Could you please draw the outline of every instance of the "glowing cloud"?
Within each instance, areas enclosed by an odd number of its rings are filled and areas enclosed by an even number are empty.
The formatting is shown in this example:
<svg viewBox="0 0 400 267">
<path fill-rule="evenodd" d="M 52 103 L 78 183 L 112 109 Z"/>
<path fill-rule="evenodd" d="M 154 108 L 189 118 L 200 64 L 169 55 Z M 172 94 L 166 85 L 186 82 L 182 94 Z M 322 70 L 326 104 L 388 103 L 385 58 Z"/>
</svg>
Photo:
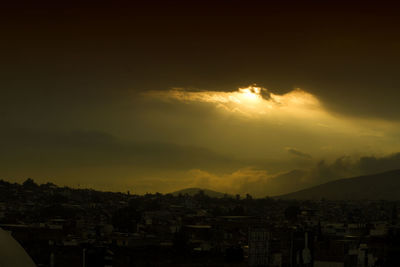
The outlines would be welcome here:
<svg viewBox="0 0 400 267">
<path fill-rule="evenodd" d="M 231 137 L 233 142 L 237 142 L 237 136 L 245 136 L 254 141 L 246 143 L 247 147 L 240 147 L 241 154 L 246 150 L 253 154 L 265 143 L 265 139 L 274 140 L 273 144 L 269 143 L 267 150 L 271 151 L 272 147 L 276 147 L 275 155 L 285 147 L 292 146 L 302 149 L 306 148 L 311 153 L 328 153 L 324 147 L 331 147 L 330 153 L 347 151 L 351 148 L 355 149 L 366 144 L 372 147 L 376 146 L 380 149 L 387 152 L 394 152 L 393 139 L 389 133 L 395 132 L 399 125 L 393 122 L 376 119 L 367 119 L 351 117 L 331 113 L 316 96 L 298 88 L 284 94 L 276 94 L 265 88 L 254 86 L 250 86 L 229 92 L 217 91 L 195 91 L 176 88 L 166 91 L 152 91 L 145 93 L 145 97 L 159 101 L 168 102 L 172 105 L 176 105 L 180 103 L 193 104 L 205 103 L 215 107 L 217 112 L 223 116 L 227 114 L 233 114 L 229 120 L 223 119 L 225 129 L 220 129 L 218 124 L 212 125 L 209 130 L 214 129 L 214 132 L 227 132 L 222 142 L 212 145 L 211 150 L 221 144 L 228 142 L 226 138 Z M 227 121 L 231 122 L 236 119 L 240 120 L 238 124 L 227 124 Z M 197 141 L 206 140 L 207 131 Z M 244 128 L 255 129 L 252 131 L 245 131 Z M 207 147 L 207 142 L 201 144 Z M 243 125 L 238 128 L 234 125 Z M 214 116 L 213 121 L 218 120 Z"/>
<path fill-rule="evenodd" d="M 163 92 L 159 91 L 153 91 L 145 94 L 165 100 L 170 99 L 186 102 L 195 102 L 214 103 L 218 107 L 231 112 L 236 112 L 244 115 L 251 116 L 262 114 L 270 114 L 278 111 L 281 112 L 305 116 L 310 112 L 315 112 L 321 110 L 321 105 L 318 99 L 311 94 L 300 89 L 296 89 L 288 93 L 282 95 L 274 94 L 267 89 L 255 86 L 251 86 L 244 88 L 240 88 L 236 91 L 231 92 L 209 91 L 187 91 L 179 88 Z"/>
<path fill-rule="evenodd" d="M 217 191 L 224 192 L 232 194 L 236 193 L 245 194 L 250 192 L 255 193 L 251 185 L 256 184 L 265 183 L 274 177 L 270 175 L 266 171 L 249 167 L 247 168 L 240 169 L 231 173 L 227 173 L 219 175 L 202 170 L 198 169 L 189 170 L 187 174 L 192 180 L 191 187 L 209 188 Z"/>
</svg>

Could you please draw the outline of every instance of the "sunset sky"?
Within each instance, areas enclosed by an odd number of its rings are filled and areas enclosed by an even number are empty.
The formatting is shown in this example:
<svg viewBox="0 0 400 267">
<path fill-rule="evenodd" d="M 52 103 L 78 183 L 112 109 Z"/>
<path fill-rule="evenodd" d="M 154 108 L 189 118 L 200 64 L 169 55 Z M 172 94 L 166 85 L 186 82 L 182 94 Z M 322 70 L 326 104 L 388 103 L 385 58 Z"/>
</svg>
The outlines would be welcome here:
<svg viewBox="0 0 400 267">
<path fill-rule="evenodd" d="M 251 194 L 255 196 L 278 195 L 336 179 L 400 168 L 400 17 L 395 6 L 382 1 L 148 1 L 144 4 L 112 3 L 63 4 L 59 2 L 36 4 L 2 4 L 0 11 L 1 52 L 0 79 L 1 96 L 0 101 L 0 179 L 19 182 L 29 177 L 40 183 L 50 181 L 59 185 L 136 193 L 157 192 L 166 193 L 189 187 L 201 187 L 229 193 Z"/>
</svg>

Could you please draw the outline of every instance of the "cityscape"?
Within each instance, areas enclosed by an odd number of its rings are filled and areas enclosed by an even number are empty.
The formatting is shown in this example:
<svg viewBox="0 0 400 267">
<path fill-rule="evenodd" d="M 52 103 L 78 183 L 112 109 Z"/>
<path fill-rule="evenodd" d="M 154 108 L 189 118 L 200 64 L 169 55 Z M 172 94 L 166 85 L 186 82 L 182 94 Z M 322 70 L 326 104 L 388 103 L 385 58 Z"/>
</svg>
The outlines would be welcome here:
<svg viewBox="0 0 400 267">
<path fill-rule="evenodd" d="M 192 189 L 187 193 L 133 195 L 128 192 L 124 193 L 103 192 L 90 189 L 74 189 L 67 187 L 59 187 L 51 183 L 38 184 L 31 178 L 20 184 L 0 180 L 0 227 L 12 234 L 38 266 L 255 266 L 399 266 L 400 238 L 399 201 L 376 200 L 372 201 L 288 200 L 276 198 L 254 198 L 248 194 L 243 196 L 223 194 L 210 196 L 200 189 Z"/>
</svg>

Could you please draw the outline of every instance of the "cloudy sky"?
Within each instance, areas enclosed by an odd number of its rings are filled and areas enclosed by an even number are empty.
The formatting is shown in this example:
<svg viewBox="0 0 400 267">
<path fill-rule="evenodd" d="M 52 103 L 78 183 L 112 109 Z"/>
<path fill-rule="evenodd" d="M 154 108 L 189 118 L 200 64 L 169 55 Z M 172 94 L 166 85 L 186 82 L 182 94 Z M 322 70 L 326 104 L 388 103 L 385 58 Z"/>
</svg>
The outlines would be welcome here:
<svg viewBox="0 0 400 267">
<path fill-rule="evenodd" d="M 400 50 L 399 17 L 394 6 L 378 1 L 252 1 L 162 1 L 150 1 L 141 5 L 121 3 L 48 4 L 2 4 L 0 20 L 2 63 L 0 67 L 0 146 L 0 178 L 19 182 L 31 177 L 40 183 L 50 181 L 60 185 L 142 193 L 159 191 L 164 193 L 188 187 L 203 187 L 230 193 L 250 193 L 256 196 L 277 195 L 335 179 L 399 168 L 400 164 L 400 83 L 399 72 Z"/>
</svg>

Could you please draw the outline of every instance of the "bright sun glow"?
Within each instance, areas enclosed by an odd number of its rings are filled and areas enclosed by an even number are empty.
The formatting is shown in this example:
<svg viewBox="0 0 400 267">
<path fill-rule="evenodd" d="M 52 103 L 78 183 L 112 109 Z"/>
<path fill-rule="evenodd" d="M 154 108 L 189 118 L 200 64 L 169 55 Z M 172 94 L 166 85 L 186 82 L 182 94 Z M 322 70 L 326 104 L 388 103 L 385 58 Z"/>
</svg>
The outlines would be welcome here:
<svg viewBox="0 0 400 267">
<path fill-rule="evenodd" d="M 155 91 L 147 92 L 144 96 L 167 102 L 172 105 L 179 105 L 180 103 L 191 104 L 198 104 L 203 103 L 207 104 L 207 108 L 214 108 L 217 113 L 224 115 L 229 114 L 231 118 L 257 121 L 261 125 L 268 125 L 272 127 L 271 129 L 279 129 L 273 127 L 292 127 L 293 133 L 298 129 L 312 133 L 323 133 L 328 136 L 341 136 L 344 134 L 351 136 L 357 135 L 357 139 L 366 137 L 377 138 L 383 138 L 385 132 L 392 131 L 393 125 L 385 121 L 356 119 L 352 118 L 347 118 L 333 114 L 323 106 L 316 96 L 303 90 L 298 88 L 283 94 L 275 94 L 265 88 L 254 86 L 251 86 L 228 92 L 222 91 L 193 91 L 182 89 L 173 89 L 166 91 Z"/>
<path fill-rule="evenodd" d="M 261 92 L 261 88 L 257 87 L 250 87 L 246 88 L 239 88 L 239 96 L 242 100 L 253 101 L 261 101 L 262 99 L 262 97 L 260 93 Z"/>
<path fill-rule="evenodd" d="M 227 111 L 239 113 L 243 115 L 252 116 L 259 114 L 286 113 L 291 113 L 297 116 L 309 116 L 317 112 L 322 110 L 319 100 L 311 94 L 300 89 L 296 89 L 288 93 L 280 95 L 271 93 L 268 89 L 255 86 L 251 86 L 244 88 L 238 88 L 238 90 L 232 92 L 210 91 L 188 91 L 181 89 L 174 89 L 165 92 L 155 91 L 148 93 L 152 96 L 164 99 L 174 99 L 186 102 L 202 102 L 215 103 L 218 107 Z"/>
</svg>

